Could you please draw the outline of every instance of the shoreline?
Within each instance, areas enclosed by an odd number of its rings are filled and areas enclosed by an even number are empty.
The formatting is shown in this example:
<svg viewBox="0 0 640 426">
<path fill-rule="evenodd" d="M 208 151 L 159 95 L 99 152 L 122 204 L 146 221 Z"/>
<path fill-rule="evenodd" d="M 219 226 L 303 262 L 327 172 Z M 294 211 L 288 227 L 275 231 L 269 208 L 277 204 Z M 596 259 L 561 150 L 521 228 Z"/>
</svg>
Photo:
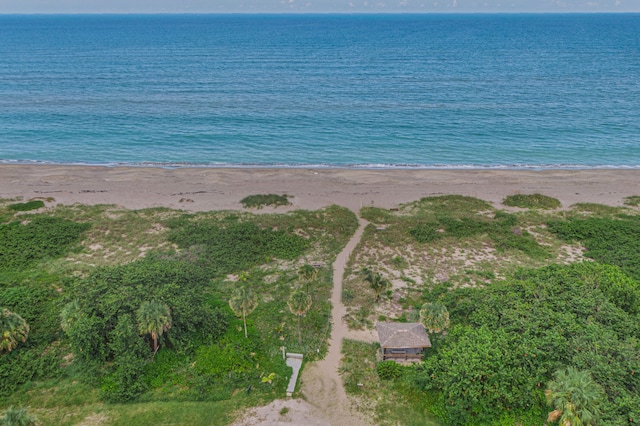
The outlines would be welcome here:
<svg viewBox="0 0 640 426">
<path fill-rule="evenodd" d="M 389 163 L 364 163 L 342 164 L 316 163 L 303 164 L 291 163 L 194 163 L 136 162 L 91 163 L 81 162 L 63 162 L 30 160 L 0 160 L 0 166 L 50 166 L 73 167 L 136 168 L 152 168 L 172 170 L 181 169 L 252 169 L 289 170 L 303 169 L 326 170 L 377 170 L 381 171 L 392 170 L 468 170 L 472 171 L 489 170 L 536 171 L 605 170 L 640 170 L 640 164 L 597 164 L 593 165 L 583 164 L 496 164 L 421 164 Z"/>
<path fill-rule="evenodd" d="M 565 208 L 575 203 L 586 202 L 622 206 L 625 196 L 640 195 L 640 169 L 627 168 L 574 169 L 389 169 L 331 168 L 293 167 L 289 168 L 249 167 L 180 167 L 172 168 L 148 166 L 100 166 L 45 164 L 0 164 L 0 198 L 53 198 L 53 204 L 112 204 L 131 209 L 166 207 L 191 211 L 224 210 L 243 210 L 240 200 L 248 195 L 270 193 L 293 195 L 292 206 L 278 209 L 264 208 L 261 212 L 307 209 L 313 210 L 335 204 L 357 211 L 360 207 L 371 205 L 389 208 L 427 196 L 449 194 L 473 196 L 499 205 L 506 195 L 538 193 L 558 198 Z"/>
</svg>

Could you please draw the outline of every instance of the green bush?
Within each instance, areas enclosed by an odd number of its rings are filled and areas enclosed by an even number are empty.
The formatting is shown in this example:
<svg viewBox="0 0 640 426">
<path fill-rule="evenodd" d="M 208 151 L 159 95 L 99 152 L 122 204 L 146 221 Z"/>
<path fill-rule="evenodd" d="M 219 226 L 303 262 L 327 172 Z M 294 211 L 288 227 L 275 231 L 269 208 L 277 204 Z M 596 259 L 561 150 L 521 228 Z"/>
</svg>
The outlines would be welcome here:
<svg viewBox="0 0 640 426">
<path fill-rule="evenodd" d="M 224 274 L 246 270 L 252 267 L 266 262 L 272 257 L 283 259 L 293 259 L 301 255 L 307 247 L 307 240 L 294 234 L 279 230 L 261 228 L 251 222 L 231 223 L 226 227 L 220 227 L 216 222 L 208 221 L 202 221 L 191 223 L 186 223 L 172 230 L 168 237 L 170 241 L 175 243 L 184 248 L 191 248 L 201 266 L 207 269 L 213 275 Z"/>
<path fill-rule="evenodd" d="M 195 335 L 201 337 L 196 341 L 213 342 L 227 329 L 229 316 L 226 312 L 212 307 L 209 298 L 210 291 L 209 278 L 205 271 L 192 264 L 163 258 L 159 256 L 150 255 L 145 259 L 121 266 L 101 268 L 85 279 L 76 283 L 69 297 L 77 300 L 87 319 L 95 316 L 100 319 L 100 334 L 105 336 L 104 341 L 108 341 L 107 335 L 113 328 L 118 317 L 123 314 L 134 315 L 142 303 L 149 300 L 158 300 L 168 304 L 171 310 L 172 325 L 166 334 L 167 344 L 179 351 L 191 351 Z"/>
<path fill-rule="evenodd" d="M 524 208 L 535 209 L 556 209 L 561 207 L 560 201 L 554 198 L 537 193 L 533 194 L 521 194 L 509 195 L 503 200 L 503 204 L 507 206 Z"/>
<path fill-rule="evenodd" d="M 403 375 L 403 367 L 394 361 L 381 361 L 376 366 L 376 370 L 378 375 L 381 380 L 390 380 L 398 378 Z"/>
<path fill-rule="evenodd" d="M 7 205 L 7 209 L 15 211 L 25 211 L 36 210 L 41 208 L 45 206 L 44 202 L 40 200 L 33 200 L 23 203 L 18 203 Z"/>
<path fill-rule="evenodd" d="M 84 231 L 90 228 L 90 224 L 82 224 L 52 217 L 35 217 L 25 224 L 17 221 L 0 225 L 0 267 L 0 271 L 15 269 L 23 269 L 43 260 L 58 258 L 69 252 L 79 241 Z"/>
<path fill-rule="evenodd" d="M 417 377 L 419 387 L 442 397 L 437 410 L 446 424 L 466 425 L 477 424 L 495 424 L 505 412 L 521 422 L 533 414 L 539 415 L 539 423 L 543 423 L 547 410 L 543 394 L 546 384 L 558 368 L 571 366 L 592 372 L 595 381 L 605 388 L 608 397 L 603 403 L 605 415 L 602 424 L 623 424 L 631 412 L 635 418 L 640 411 L 640 399 L 635 397 L 640 390 L 640 380 L 632 373 L 640 361 L 636 337 L 640 331 L 636 306 L 632 307 L 624 299 L 637 300 L 639 285 L 614 267 L 589 262 L 568 266 L 552 266 L 536 270 L 519 270 L 512 279 L 483 288 L 454 290 L 442 295 L 440 300 L 449 307 L 453 325 L 448 335 L 439 341 L 437 349 L 430 353 Z"/>
<path fill-rule="evenodd" d="M 270 206 L 275 207 L 292 205 L 289 201 L 290 196 L 284 194 L 280 195 L 274 194 L 258 194 L 256 195 L 251 195 L 244 198 L 240 201 L 242 205 L 246 208 L 255 208 L 260 209 L 266 206 Z"/>
<path fill-rule="evenodd" d="M 113 373 L 105 379 L 102 389 L 105 400 L 112 402 L 126 402 L 134 400 L 147 389 L 146 383 L 142 379 L 145 365 L 149 360 L 149 352 L 148 347 L 139 337 L 132 315 L 123 313 L 118 319 L 116 326 L 110 334 L 109 339 L 109 345 L 114 354 Z"/>
<path fill-rule="evenodd" d="M 636 195 L 632 196 L 629 196 L 624 198 L 624 203 L 625 205 L 635 207 L 640 206 L 640 196 Z"/>
<path fill-rule="evenodd" d="M 439 225 L 436 223 L 422 223 L 413 227 L 408 231 L 411 236 L 419 243 L 429 243 L 441 238 L 442 234 L 439 229 Z"/>
<path fill-rule="evenodd" d="M 161 348 L 157 353 L 152 362 L 147 363 L 144 367 L 144 380 L 148 387 L 153 388 L 159 388 L 168 383 L 177 375 L 177 369 L 183 367 L 187 359 L 187 356 L 178 354 L 173 350 L 165 348 Z"/>
<path fill-rule="evenodd" d="M 616 265 L 636 279 L 640 279 L 640 216 L 628 216 L 622 215 L 616 218 L 602 218 L 598 217 L 580 218 L 572 218 L 562 221 L 553 221 L 548 224 L 550 231 L 554 233 L 559 237 L 568 241 L 581 241 L 587 249 L 586 256 L 605 264 Z"/>
<path fill-rule="evenodd" d="M 213 393 L 217 399 L 226 399 L 237 390 L 246 390 L 263 393 L 283 392 L 291 373 L 291 368 L 287 366 L 279 351 L 270 355 L 266 353 L 263 342 L 254 335 L 246 339 L 243 333 L 236 333 L 229 331 L 220 341 L 211 345 L 202 347 L 197 350 L 195 360 L 193 364 L 194 378 L 192 383 L 194 392 L 204 392 L 205 396 L 197 397 L 211 400 Z"/>
</svg>

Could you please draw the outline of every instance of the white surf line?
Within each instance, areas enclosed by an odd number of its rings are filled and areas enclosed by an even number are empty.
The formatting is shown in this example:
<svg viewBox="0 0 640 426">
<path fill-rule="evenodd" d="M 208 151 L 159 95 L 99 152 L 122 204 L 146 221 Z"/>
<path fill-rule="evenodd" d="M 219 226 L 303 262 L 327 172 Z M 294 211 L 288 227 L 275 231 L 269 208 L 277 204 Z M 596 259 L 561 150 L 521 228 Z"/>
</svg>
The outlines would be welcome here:
<svg viewBox="0 0 640 426">
<path fill-rule="evenodd" d="M 368 222 L 359 218 L 359 227 L 344 248 L 335 259 L 333 266 L 333 289 L 331 298 L 332 308 L 332 327 L 328 351 L 325 358 L 306 368 L 303 372 L 303 383 L 302 392 L 308 401 L 330 418 L 333 425 L 341 425 L 348 424 L 352 426 L 367 424 L 365 420 L 349 409 L 347 397 L 339 371 L 341 359 L 341 348 L 343 339 L 348 335 L 348 328 L 343 319 L 346 313 L 346 309 L 342 302 L 342 282 L 346 264 L 353 250 L 359 242 Z"/>
</svg>

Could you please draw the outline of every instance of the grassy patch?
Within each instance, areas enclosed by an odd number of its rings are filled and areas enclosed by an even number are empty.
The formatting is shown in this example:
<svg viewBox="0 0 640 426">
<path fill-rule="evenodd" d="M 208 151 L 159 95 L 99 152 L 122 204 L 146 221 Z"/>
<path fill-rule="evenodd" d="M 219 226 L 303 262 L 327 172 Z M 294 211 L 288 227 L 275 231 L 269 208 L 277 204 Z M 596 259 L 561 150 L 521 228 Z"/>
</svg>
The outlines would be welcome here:
<svg viewBox="0 0 640 426">
<path fill-rule="evenodd" d="M 502 202 L 505 206 L 514 207 L 519 207 L 525 209 L 534 209 L 553 210 L 562 207 L 562 205 L 558 199 L 537 193 L 535 194 L 522 194 L 508 195 Z"/>
<path fill-rule="evenodd" d="M 10 204 L 6 206 L 7 209 L 18 212 L 36 210 L 41 208 L 45 206 L 44 202 L 40 200 L 32 200 L 27 202 L 21 203 Z"/>
<path fill-rule="evenodd" d="M 73 245 L 78 243 L 82 234 L 89 228 L 89 224 L 81 224 L 53 217 L 40 216 L 32 218 L 28 223 L 15 222 L 0 225 L 0 257 L 3 261 L 0 265 L 0 271 L 22 269 L 30 266 L 38 262 L 60 257 L 69 251 Z"/>
<path fill-rule="evenodd" d="M 283 206 L 288 206 L 292 204 L 289 200 L 290 196 L 286 194 L 279 195 L 277 194 L 258 194 L 256 195 L 251 195 L 244 198 L 239 202 L 246 208 L 253 208 L 260 209 L 266 206 L 276 207 Z"/>
<path fill-rule="evenodd" d="M 620 267 L 636 279 L 640 279 L 640 216 L 620 216 L 616 218 L 591 217 L 585 218 L 573 217 L 563 221 L 553 221 L 549 223 L 550 230 L 561 238 L 568 241 L 579 241 L 585 245 L 587 249 L 586 256 L 605 264 L 615 265 Z"/>
<path fill-rule="evenodd" d="M 635 207 L 636 207 L 640 206 L 640 196 L 636 195 L 632 196 L 629 196 L 624 198 L 624 205 Z"/>
<path fill-rule="evenodd" d="M 620 208 L 605 205 L 594 203 L 575 203 L 572 207 L 573 212 L 589 215 L 597 216 L 606 217 L 618 214 L 622 211 Z"/>
</svg>

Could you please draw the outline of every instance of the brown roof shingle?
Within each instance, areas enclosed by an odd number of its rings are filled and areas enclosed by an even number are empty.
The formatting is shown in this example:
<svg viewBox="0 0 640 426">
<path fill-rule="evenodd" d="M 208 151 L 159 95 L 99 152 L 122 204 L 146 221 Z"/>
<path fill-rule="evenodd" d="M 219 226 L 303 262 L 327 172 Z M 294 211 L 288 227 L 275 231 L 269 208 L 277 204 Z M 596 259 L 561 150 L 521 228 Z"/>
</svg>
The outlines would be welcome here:
<svg viewBox="0 0 640 426">
<path fill-rule="evenodd" d="M 380 342 L 381 347 L 386 348 L 416 348 L 431 347 L 431 343 L 424 327 L 421 323 L 376 323 L 376 327 Z"/>
</svg>

